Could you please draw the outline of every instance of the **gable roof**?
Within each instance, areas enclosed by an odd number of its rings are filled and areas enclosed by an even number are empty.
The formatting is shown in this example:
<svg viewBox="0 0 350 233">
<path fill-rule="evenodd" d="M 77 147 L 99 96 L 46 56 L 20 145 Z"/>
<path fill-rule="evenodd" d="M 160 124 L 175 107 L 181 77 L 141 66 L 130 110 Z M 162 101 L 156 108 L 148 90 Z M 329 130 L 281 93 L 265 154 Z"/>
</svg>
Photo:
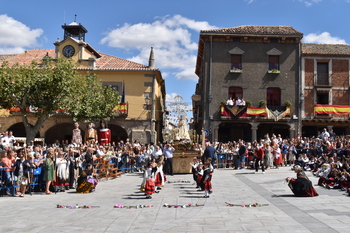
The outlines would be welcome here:
<svg viewBox="0 0 350 233">
<path fill-rule="evenodd" d="M 324 56 L 326 55 L 331 56 L 329 55 L 336 56 L 350 56 L 350 45 L 342 44 L 326 44 L 306 43 L 302 43 L 302 53 L 304 56 L 311 55 Z"/>
<path fill-rule="evenodd" d="M 251 35 L 276 35 L 295 36 L 302 37 L 303 35 L 304 34 L 294 29 L 293 27 L 289 26 L 262 26 L 250 25 L 246 25 L 244 26 L 240 26 L 228 28 L 214 29 L 205 30 L 201 30 L 201 34 L 230 34 Z"/>
<path fill-rule="evenodd" d="M 160 69 L 154 68 L 148 68 L 148 66 L 124 59 L 109 55 L 108 54 L 100 53 L 101 57 L 96 59 L 95 68 L 81 67 L 77 68 L 80 70 L 103 70 L 136 71 L 157 71 Z M 8 61 L 10 65 L 17 63 L 29 65 L 33 60 L 41 64 L 41 60 L 47 55 L 53 58 L 55 57 L 55 49 L 32 49 L 20 54 L 0 55 L 0 62 Z"/>
</svg>

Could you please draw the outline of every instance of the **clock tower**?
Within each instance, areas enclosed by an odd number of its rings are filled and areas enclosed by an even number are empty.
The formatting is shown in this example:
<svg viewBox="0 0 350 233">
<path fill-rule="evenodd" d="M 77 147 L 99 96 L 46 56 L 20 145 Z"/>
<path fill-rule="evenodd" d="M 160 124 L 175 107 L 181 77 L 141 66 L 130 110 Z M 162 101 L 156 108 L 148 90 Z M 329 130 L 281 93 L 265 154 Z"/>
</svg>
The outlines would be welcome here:
<svg viewBox="0 0 350 233">
<path fill-rule="evenodd" d="M 68 38 L 69 37 L 74 38 L 78 40 L 85 41 L 85 34 L 88 32 L 87 29 L 80 24 L 79 24 L 75 21 L 68 25 L 65 24 L 61 26 L 64 30 L 64 39 Z"/>
<path fill-rule="evenodd" d="M 96 60 L 102 56 L 91 46 L 85 41 L 85 34 L 88 32 L 86 28 L 79 23 L 78 24 L 75 19 L 73 23 L 61 25 L 64 31 L 64 36 L 63 40 L 58 39 L 54 44 L 56 48 L 55 49 L 55 59 L 58 59 L 60 57 L 72 58 L 76 62 L 77 62 L 80 67 L 84 66 L 85 67 L 94 68 Z"/>
</svg>

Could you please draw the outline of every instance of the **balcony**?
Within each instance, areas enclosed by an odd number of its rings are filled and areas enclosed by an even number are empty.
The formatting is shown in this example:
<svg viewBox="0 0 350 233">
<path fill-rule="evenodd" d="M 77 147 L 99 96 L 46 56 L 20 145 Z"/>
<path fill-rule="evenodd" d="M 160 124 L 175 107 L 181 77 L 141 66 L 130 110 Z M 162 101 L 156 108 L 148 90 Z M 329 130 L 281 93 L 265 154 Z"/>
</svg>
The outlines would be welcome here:
<svg viewBox="0 0 350 233">
<path fill-rule="evenodd" d="M 242 73 L 242 70 L 240 69 L 232 69 L 231 68 L 230 73 Z"/>
<path fill-rule="evenodd" d="M 328 74 L 315 74 L 316 78 L 316 81 L 315 86 L 320 87 L 330 87 L 332 86 L 331 81 L 330 75 Z"/>
<path fill-rule="evenodd" d="M 349 117 L 350 113 L 350 105 L 327 105 L 318 104 L 314 105 L 314 116 L 317 118 L 322 118 L 341 117 Z"/>
<path fill-rule="evenodd" d="M 238 119 L 244 117 L 251 117 L 256 116 L 268 119 L 272 119 L 276 121 L 290 116 L 290 107 L 288 106 L 275 106 L 261 107 L 241 106 L 237 106 L 221 105 L 220 108 L 221 118 L 222 120 L 227 119 Z"/>
<path fill-rule="evenodd" d="M 118 104 L 113 110 L 113 113 L 114 111 L 116 117 L 121 116 L 127 116 L 128 114 L 128 103 L 120 103 L 122 104 Z"/>
<path fill-rule="evenodd" d="M 279 74 L 280 72 L 280 70 L 274 69 L 270 70 L 268 70 L 268 73 L 271 74 Z"/>
</svg>

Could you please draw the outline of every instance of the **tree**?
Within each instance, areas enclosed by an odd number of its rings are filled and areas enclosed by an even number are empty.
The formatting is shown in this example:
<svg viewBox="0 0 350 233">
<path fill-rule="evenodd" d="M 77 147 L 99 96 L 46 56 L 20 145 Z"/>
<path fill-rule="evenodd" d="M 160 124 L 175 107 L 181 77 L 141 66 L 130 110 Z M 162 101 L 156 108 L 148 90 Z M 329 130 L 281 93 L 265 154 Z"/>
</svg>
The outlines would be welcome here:
<svg viewBox="0 0 350 233">
<path fill-rule="evenodd" d="M 97 80 L 97 76 L 90 73 L 84 75 L 78 72 L 71 59 L 59 58 L 56 62 L 47 57 L 41 64 L 34 61 L 29 65 L 19 64 L 10 65 L 6 62 L 2 63 L 0 71 L 0 97 L 1 101 L 0 106 L 7 109 L 14 108 L 19 108 L 26 132 L 27 141 L 33 140 L 43 123 L 50 117 L 57 114 L 62 111 L 72 116 L 73 120 L 82 121 L 92 121 L 106 119 L 113 117 L 113 108 L 119 103 L 120 99 L 119 94 L 110 86 L 103 86 L 101 81 Z M 33 114 L 38 118 L 34 125 L 29 124 L 28 119 L 28 114 Z M 30 113 L 28 109 L 36 109 Z"/>
</svg>

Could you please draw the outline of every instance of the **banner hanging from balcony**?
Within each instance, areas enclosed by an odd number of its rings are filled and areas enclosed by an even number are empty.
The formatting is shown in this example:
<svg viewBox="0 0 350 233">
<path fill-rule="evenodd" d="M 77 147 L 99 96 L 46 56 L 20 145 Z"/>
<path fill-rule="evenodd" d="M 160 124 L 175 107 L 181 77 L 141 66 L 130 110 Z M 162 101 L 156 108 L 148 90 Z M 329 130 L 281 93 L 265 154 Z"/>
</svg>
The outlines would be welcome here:
<svg viewBox="0 0 350 233">
<path fill-rule="evenodd" d="M 247 115 L 259 115 L 266 116 L 267 114 L 267 108 L 265 107 L 247 107 Z"/>
<path fill-rule="evenodd" d="M 227 109 L 231 112 L 233 116 L 237 116 L 238 115 L 244 110 L 245 110 L 245 106 L 227 106 Z"/>
<path fill-rule="evenodd" d="M 315 105 L 314 108 L 314 113 L 317 114 L 333 114 L 346 115 L 350 114 L 350 106 L 348 105 Z"/>
<path fill-rule="evenodd" d="M 221 115 L 221 116 L 230 117 L 241 117 L 246 116 L 246 107 L 244 106 L 237 106 L 221 105 L 220 109 Z"/>
<path fill-rule="evenodd" d="M 270 107 L 265 109 L 267 109 L 267 118 L 269 119 L 273 119 L 274 121 L 278 121 L 283 118 L 290 115 L 290 108 L 288 105 L 287 107 L 283 106 L 270 106 Z"/>
</svg>

